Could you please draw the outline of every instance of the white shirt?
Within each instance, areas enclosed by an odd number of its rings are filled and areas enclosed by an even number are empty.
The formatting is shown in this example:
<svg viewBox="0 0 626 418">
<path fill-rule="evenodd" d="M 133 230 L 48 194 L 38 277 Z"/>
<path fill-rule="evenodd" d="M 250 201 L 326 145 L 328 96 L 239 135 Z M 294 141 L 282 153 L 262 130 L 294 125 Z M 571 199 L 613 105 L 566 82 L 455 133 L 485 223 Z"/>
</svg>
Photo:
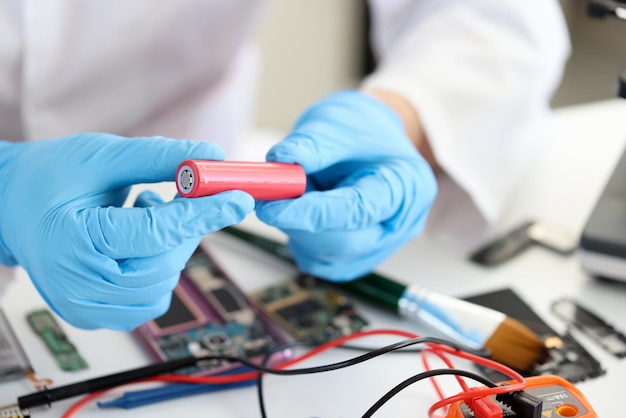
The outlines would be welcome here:
<svg viewBox="0 0 626 418">
<path fill-rule="evenodd" d="M 218 142 L 228 153 L 247 129 L 255 87 L 256 57 L 251 38 L 264 6 L 262 0 L 0 0 L 0 138 L 13 141 L 34 140 L 90 131 L 103 131 L 128 136 L 158 135 Z M 445 171 L 429 224 L 447 225 L 458 231 L 470 216 L 476 222 L 495 221 L 505 208 L 508 198 L 541 137 L 541 129 L 549 111 L 549 100 L 559 81 L 569 50 L 567 31 L 557 0 L 371 0 L 374 48 L 380 64 L 375 73 L 365 80 L 364 85 L 400 92 L 413 103 L 421 119 L 437 159 Z M 459 200 L 476 209 L 474 215 L 449 209 L 458 207 Z"/>
<path fill-rule="evenodd" d="M 256 71 L 254 55 L 249 40 L 263 6 L 263 1 L 237 0 L 88 0 L 0 0 L 0 138 L 11 140 L 30 140 L 71 135 L 75 133 L 101 131 L 129 136 L 160 135 L 217 142 L 227 147 L 247 124 Z"/>
</svg>

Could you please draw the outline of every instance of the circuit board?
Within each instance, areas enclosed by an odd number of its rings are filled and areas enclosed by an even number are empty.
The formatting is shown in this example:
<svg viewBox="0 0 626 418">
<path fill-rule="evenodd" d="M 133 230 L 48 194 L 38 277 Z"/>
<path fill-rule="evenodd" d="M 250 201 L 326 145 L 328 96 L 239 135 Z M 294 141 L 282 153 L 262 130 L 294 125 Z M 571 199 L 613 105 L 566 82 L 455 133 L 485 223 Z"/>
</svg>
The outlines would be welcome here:
<svg viewBox="0 0 626 418">
<path fill-rule="evenodd" d="M 49 350 L 53 355 L 60 368 L 65 371 L 78 371 L 88 368 L 88 364 L 68 338 L 57 322 L 48 310 L 43 309 L 30 312 L 27 316 L 27 320 L 36 334 L 39 335 Z"/>
<path fill-rule="evenodd" d="M 156 360 L 164 361 L 193 355 L 198 356 L 231 356 L 255 360 L 270 355 L 270 363 L 289 355 L 286 350 L 273 351 L 285 344 L 286 340 L 283 334 L 244 293 L 235 283 L 215 262 L 206 251 L 199 247 L 188 261 L 181 275 L 179 283 L 174 292 L 170 308 L 164 315 L 137 328 L 133 333 Z M 186 374 L 210 374 L 229 370 L 237 366 L 218 360 L 209 360 L 191 368 L 179 371 Z"/>
<path fill-rule="evenodd" d="M 354 333 L 363 329 L 368 325 L 367 320 L 358 313 L 352 303 L 344 296 L 332 290 L 317 279 L 307 275 L 301 275 L 266 288 L 252 295 L 253 299 L 284 329 L 296 340 L 312 344 L 321 344 L 336 338 Z"/>
</svg>

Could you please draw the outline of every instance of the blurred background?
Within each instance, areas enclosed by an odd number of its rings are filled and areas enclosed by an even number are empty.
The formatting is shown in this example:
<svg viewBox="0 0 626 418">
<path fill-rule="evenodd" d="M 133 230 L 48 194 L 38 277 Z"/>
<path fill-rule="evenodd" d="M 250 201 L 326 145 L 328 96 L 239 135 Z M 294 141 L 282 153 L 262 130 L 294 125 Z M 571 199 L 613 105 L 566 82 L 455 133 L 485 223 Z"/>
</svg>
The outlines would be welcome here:
<svg viewBox="0 0 626 418">
<path fill-rule="evenodd" d="M 300 113 L 307 106 L 325 94 L 338 89 L 356 87 L 361 78 L 371 67 L 371 60 L 368 53 L 366 0 L 316 0 L 312 1 L 270 0 L 258 35 L 262 58 L 262 70 L 255 117 L 255 127 L 287 131 Z M 616 97 L 618 73 L 626 66 L 626 22 L 611 18 L 593 19 L 586 14 L 587 0 L 560 0 L 568 25 L 573 49 L 562 82 L 553 99 L 553 106 L 557 107 Z"/>
</svg>

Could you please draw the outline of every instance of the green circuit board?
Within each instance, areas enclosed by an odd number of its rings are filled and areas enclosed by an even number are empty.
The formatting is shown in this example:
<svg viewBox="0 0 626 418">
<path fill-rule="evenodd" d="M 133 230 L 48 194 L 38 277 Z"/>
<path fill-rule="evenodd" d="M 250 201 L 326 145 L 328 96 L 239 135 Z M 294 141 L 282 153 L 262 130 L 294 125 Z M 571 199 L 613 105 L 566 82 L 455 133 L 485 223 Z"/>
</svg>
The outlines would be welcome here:
<svg viewBox="0 0 626 418">
<path fill-rule="evenodd" d="M 27 320 L 36 334 L 39 335 L 49 350 L 53 355 L 57 363 L 62 370 L 69 371 L 76 371 L 86 369 L 88 364 L 79 353 L 74 345 L 72 344 L 55 319 L 47 309 L 41 309 L 30 312 L 27 316 Z"/>
<path fill-rule="evenodd" d="M 364 329 L 368 324 L 367 320 L 357 312 L 352 303 L 345 297 L 311 276 L 302 275 L 268 287 L 252 295 L 253 299 L 287 332 L 296 340 L 314 344 L 321 344 L 329 341 Z"/>
</svg>

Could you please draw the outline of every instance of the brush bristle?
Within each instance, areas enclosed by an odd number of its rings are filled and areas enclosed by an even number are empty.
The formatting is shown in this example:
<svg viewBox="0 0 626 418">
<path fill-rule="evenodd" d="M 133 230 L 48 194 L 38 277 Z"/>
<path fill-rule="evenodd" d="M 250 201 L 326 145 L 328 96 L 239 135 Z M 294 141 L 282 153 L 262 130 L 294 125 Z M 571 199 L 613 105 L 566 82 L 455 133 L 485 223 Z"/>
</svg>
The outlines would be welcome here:
<svg viewBox="0 0 626 418">
<path fill-rule="evenodd" d="M 509 317 L 506 317 L 485 344 L 484 348 L 488 349 L 491 353 L 491 359 L 498 362 L 506 365 L 518 371 L 527 371 L 545 355 L 545 347 L 540 337 L 526 326 L 520 322 Z"/>
</svg>

